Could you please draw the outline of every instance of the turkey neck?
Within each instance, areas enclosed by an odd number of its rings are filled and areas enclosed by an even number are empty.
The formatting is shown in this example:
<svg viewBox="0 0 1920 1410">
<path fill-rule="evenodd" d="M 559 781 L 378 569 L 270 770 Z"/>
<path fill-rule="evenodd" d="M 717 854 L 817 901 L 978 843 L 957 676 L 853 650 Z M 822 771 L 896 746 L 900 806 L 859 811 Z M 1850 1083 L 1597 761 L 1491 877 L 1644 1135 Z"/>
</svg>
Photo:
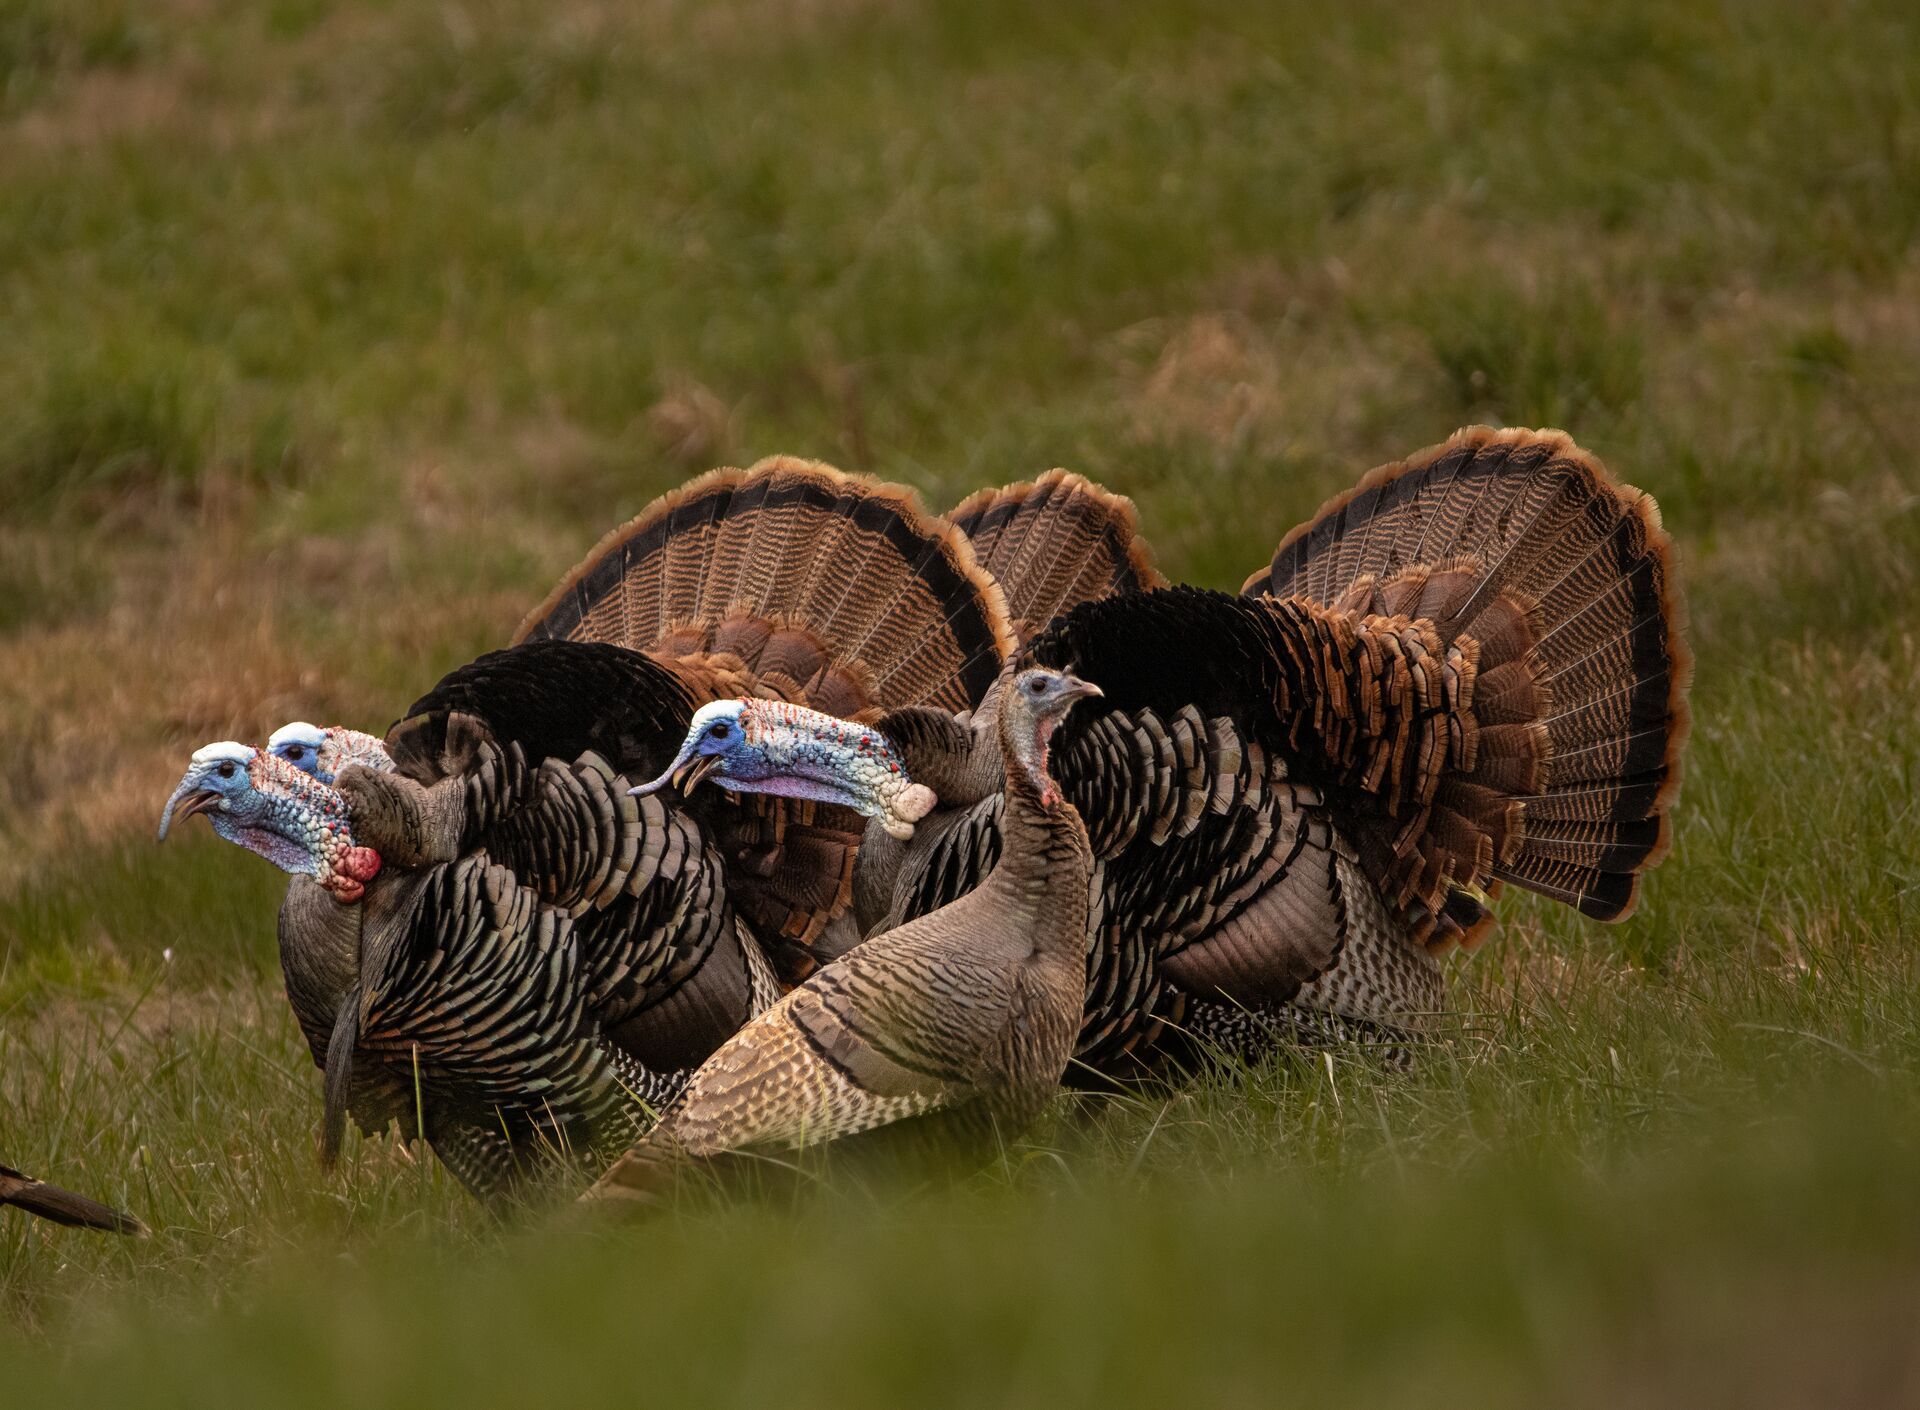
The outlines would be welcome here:
<svg viewBox="0 0 1920 1410">
<path fill-rule="evenodd" d="M 1069 955 L 1077 965 L 1084 957 L 1092 864 L 1088 835 L 1077 810 L 1053 789 L 1054 802 L 1044 802 L 1016 743 L 1016 731 L 1034 729 L 1034 721 L 1025 709 L 1002 704 L 998 729 L 1005 776 L 1005 803 L 1001 820 L 1002 844 L 999 862 L 982 889 L 994 891 L 1028 923 L 1035 952 Z M 1042 749 L 1040 773 L 1045 774 L 1047 755 Z"/>
</svg>

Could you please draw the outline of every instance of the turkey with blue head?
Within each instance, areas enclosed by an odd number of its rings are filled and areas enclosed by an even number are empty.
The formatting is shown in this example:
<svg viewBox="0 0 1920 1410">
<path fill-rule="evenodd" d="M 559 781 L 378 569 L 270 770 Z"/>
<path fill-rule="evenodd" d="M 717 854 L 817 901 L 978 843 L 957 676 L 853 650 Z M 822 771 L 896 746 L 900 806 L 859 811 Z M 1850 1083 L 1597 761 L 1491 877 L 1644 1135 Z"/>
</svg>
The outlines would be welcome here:
<svg viewBox="0 0 1920 1410">
<path fill-rule="evenodd" d="M 217 835 L 261 856 L 288 873 L 306 877 L 344 903 L 358 901 L 381 866 L 377 854 L 352 842 L 346 800 L 337 792 L 277 756 L 234 741 L 219 741 L 199 748 L 163 811 L 157 835 L 164 842 L 175 820 L 205 814 Z"/>
<path fill-rule="evenodd" d="M 655 504 L 605 541 L 523 625 L 517 643 L 451 672 L 370 749 L 343 732 L 290 725 L 248 767 L 298 808 L 250 804 L 222 832 L 295 873 L 281 912 L 281 955 L 290 1001 L 328 1082 L 322 1151 L 337 1152 L 349 1111 L 367 1130 L 394 1122 L 429 1141 L 464 1182 L 489 1199 L 573 1156 L 623 1147 L 675 1089 L 673 1074 L 694 1066 L 781 990 L 847 941 L 852 868 L 864 821 L 855 811 L 802 798 L 636 797 L 628 789 L 665 768 L 702 703 L 739 696 L 820 704 L 854 716 L 919 703 L 963 710 L 994 682 L 1013 639 L 997 594 L 958 533 L 903 492 L 800 461 L 711 474 Z M 299 812 L 343 810 L 351 845 L 381 859 L 377 877 L 352 901 L 321 884 Z M 216 817 L 221 811 L 195 760 L 172 805 Z"/>
</svg>

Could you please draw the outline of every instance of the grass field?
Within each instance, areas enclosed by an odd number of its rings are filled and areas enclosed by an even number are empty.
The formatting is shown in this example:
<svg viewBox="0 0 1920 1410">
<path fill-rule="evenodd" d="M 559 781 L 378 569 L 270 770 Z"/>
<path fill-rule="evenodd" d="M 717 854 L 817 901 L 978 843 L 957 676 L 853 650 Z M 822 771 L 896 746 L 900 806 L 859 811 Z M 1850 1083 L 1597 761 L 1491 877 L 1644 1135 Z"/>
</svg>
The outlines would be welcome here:
<svg viewBox="0 0 1920 1410">
<path fill-rule="evenodd" d="M 1920 915 L 1914 842 L 1920 759 L 1920 21 L 1904 3 L 1206 4 L 516 0 L 0 0 L 0 1115 L 0 1159 L 136 1208 L 156 1237 L 109 1243 L 0 1215 L 0 1397 L 15 1405 L 742 1403 L 845 1406 L 1896 1404 L 1920 1399 Z M 1603 929 L 1519 897 L 1456 980 L 1460 1034 L 1402 1074 L 1353 1056 L 1283 1062 L 1172 1094 L 1067 1103 L 1029 1145 L 960 1189 L 880 1209 L 841 1193 L 786 1210 L 693 1208 L 636 1230 L 489 1224 L 436 1168 L 387 1143 L 357 1143 L 334 1176 L 313 1158 L 320 1088 L 278 989 L 275 873 L 204 834 L 156 848 L 151 827 L 190 747 L 304 717 L 380 728 L 443 670 L 495 644 L 600 533 L 691 472 L 787 450 L 915 484 L 934 502 L 1063 463 L 1130 494 L 1171 577 L 1232 587 L 1327 493 L 1469 421 L 1560 425 L 1659 500 L 1684 553 L 1699 676 L 1676 848 L 1630 923 Z"/>
</svg>

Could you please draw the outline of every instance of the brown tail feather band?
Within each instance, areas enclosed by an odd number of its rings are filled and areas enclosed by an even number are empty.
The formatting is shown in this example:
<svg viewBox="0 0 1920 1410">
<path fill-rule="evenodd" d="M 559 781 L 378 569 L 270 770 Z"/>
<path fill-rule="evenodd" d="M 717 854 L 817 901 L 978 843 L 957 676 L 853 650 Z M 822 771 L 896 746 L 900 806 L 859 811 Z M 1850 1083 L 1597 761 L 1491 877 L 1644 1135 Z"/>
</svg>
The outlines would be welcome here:
<svg viewBox="0 0 1920 1410">
<path fill-rule="evenodd" d="M 1401 614 L 1431 621 L 1442 643 L 1477 642 L 1480 751 L 1457 777 L 1482 810 L 1505 798 L 1517 809 L 1511 838 L 1498 848 L 1493 874 L 1612 921 L 1632 911 L 1641 875 L 1665 854 L 1690 718 L 1686 697 L 1692 667 L 1672 547 L 1652 498 L 1618 481 L 1562 432 L 1474 427 L 1425 452 L 1374 470 L 1283 539 L 1270 564 L 1247 580 L 1247 596 L 1300 596 L 1360 614 Z M 1430 834 L 1414 844 L 1428 860 L 1416 871 L 1403 858 L 1377 857 L 1403 885 L 1454 874 L 1445 840 Z"/>
<path fill-rule="evenodd" d="M 729 624 L 729 646 L 736 649 L 763 623 L 760 647 L 779 646 L 772 666 L 818 678 L 836 663 L 881 707 L 928 703 L 959 711 L 984 696 L 1014 644 L 1002 595 L 959 529 L 927 513 L 910 490 L 844 474 L 822 464 L 777 457 L 749 468 L 717 470 L 664 497 L 601 541 L 523 623 L 515 639 L 603 640 L 645 652 L 712 649 L 722 624 Z M 743 666 L 753 671 L 759 655 L 742 653 Z"/>
<path fill-rule="evenodd" d="M 1056 616 L 1083 601 L 1167 585 L 1154 565 L 1151 550 L 1139 532 L 1133 502 L 1071 472 L 1055 468 L 1035 480 L 977 492 L 951 511 L 948 518 L 970 539 L 979 562 L 1000 584 L 1022 641 L 1046 627 Z"/>
</svg>

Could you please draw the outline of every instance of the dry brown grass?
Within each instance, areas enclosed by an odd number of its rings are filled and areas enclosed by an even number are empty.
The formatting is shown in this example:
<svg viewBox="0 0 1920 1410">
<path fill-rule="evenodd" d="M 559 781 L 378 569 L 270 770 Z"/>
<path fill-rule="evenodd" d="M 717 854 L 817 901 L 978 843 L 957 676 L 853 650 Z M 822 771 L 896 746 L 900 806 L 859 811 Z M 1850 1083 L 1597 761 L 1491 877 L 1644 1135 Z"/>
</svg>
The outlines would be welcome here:
<svg viewBox="0 0 1920 1410">
<path fill-rule="evenodd" d="M 506 586 L 446 595 L 411 591 L 408 543 L 428 539 L 460 544 L 476 565 L 530 537 L 517 529 L 510 504 L 473 502 L 470 469 L 453 478 L 432 459 L 421 459 L 401 475 L 391 517 L 375 531 L 351 537 L 299 537 L 281 545 L 260 543 L 246 494 L 213 494 L 190 520 L 145 545 L 134 539 L 113 557 L 103 606 L 0 635 L 0 735 L 9 740 L 0 774 L 0 831 L 9 841 L 0 858 L 0 886 L 11 885 L 53 859 L 148 834 L 192 747 L 222 737 L 257 742 L 288 719 L 307 717 L 383 728 L 407 702 L 395 699 L 386 662 L 431 660 L 449 637 L 474 636 L 475 625 L 502 641 L 525 609 L 522 593 Z M 317 637 L 301 628 L 322 612 L 346 630 Z"/>
</svg>

